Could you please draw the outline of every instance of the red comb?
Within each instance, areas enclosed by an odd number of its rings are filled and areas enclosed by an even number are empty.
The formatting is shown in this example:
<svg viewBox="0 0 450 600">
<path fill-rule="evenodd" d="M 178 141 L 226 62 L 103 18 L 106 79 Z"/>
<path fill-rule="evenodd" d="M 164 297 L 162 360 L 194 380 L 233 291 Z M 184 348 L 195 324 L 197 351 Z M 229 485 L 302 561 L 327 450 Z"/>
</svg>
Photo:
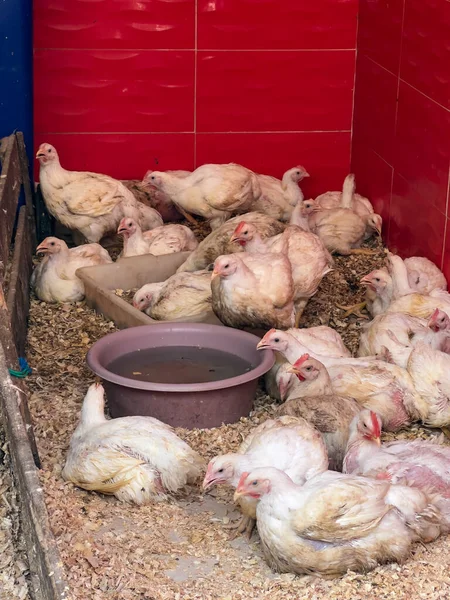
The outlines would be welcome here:
<svg viewBox="0 0 450 600">
<path fill-rule="evenodd" d="M 370 412 L 372 422 L 373 430 L 374 437 L 379 438 L 381 435 L 381 429 L 377 415 L 375 412 L 371 411 L 371 414 Z"/>
<path fill-rule="evenodd" d="M 243 228 L 248 224 L 244 221 L 241 221 L 237 226 L 234 231 L 234 234 L 238 234 L 242 232 Z"/>
<path fill-rule="evenodd" d="M 440 311 L 439 308 L 436 308 L 432 315 L 431 314 L 431 318 L 432 320 L 437 319 L 438 316 Z"/>
<path fill-rule="evenodd" d="M 239 480 L 237 488 L 238 488 L 242 485 L 249 474 L 249 472 L 243 472 Z"/>
<path fill-rule="evenodd" d="M 305 354 L 300 357 L 300 358 L 296 360 L 293 366 L 297 368 L 299 367 L 306 361 L 310 358 L 309 354 Z"/>
</svg>

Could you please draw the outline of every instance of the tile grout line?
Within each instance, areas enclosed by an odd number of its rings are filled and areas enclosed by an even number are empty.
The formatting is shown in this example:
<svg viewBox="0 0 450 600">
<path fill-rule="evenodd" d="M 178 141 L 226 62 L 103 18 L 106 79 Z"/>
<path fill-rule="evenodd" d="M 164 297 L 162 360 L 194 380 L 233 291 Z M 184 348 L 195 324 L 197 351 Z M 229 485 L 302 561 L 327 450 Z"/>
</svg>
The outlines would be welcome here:
<svg viewBox="0 0 450 600">
<path fill-rule="evenodd" d="M 364 54 L 364 57 L 384 71 L 388 73 L 398 80 L 397 85 L 398 88 L 397 93 L 397 97 L 400 84 L 400 82 L 403 83 L 412 89 L 438 106 L 442 108 L 447 112 L 450 112 L 450 108 L 448 108 L 419 89 L 398 75 L 395 75 L 392 71 L 388 69 L 366 54 Z"/>
<path fill-rule="evenodd" d="M 195 0 L 194 5 L 194 50 L 194 101 L 193 112 L 194 110 L 193 119 L 194 139 L 193 154 L 193 165 L 194 171 L 197 167 L 197 73 L 198 63 L 197 59 L 198 55 L 198 0 Z"/>
<path fill-rule="evenodd" d="M 118 52 L 205 52 L 216 52 L 220 53 L 227 52 L 275 52 L 279 53 L 294 52 L 298 53 L 303 52 L 348 52 L 355 51 L 357 48 L 298 48 L 276 49 L 258 48 L 242 49 L 238 48 L 220 49 L 215 48 L 207 49 L 199 49 L 195 43 L 195 48 L 79 48 L 41 47 L 35 47 L 34 50 L 41 51 L 77 51 L 86 52 L 84 51 L 95 52 L 111 51 Z M 196 18 L 194 27 L 196 27 Z"/>
<path fill-rule="evenodd" d="M 189 135 L 193 134 L 202 135 L 270 135 L 274 134 L 278 135 L 317 134 L 342 133 L 351 133 L 351 129 L 345 129 L 343 130 L 299 130 L 285 131 L 281 130 L 253 131 L 210 131 L 206 132 L 186 131 L 141 131 L 137 132 L 123 131 L 113 132 L 109 131 L 87 132 L 82 132 L 78 131 L 68 132 L 37 131 L 36 135 L 103 135 L 107 136 L 112 135 L 122 135 L 126 136 L 131 135 Z"/>
</svg>

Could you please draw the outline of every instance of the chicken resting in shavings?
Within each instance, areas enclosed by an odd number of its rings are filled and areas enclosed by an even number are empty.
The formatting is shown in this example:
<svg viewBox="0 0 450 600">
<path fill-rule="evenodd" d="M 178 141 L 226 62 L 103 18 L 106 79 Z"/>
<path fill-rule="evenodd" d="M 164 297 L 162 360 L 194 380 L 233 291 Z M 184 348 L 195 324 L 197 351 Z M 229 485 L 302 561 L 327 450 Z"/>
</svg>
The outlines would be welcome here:
<svg viewBox="0 0 450 600">
<path fill-rule="evenodd" d="M 294 596 L 307 600 L 376 600 L 393 597 L 399 600 L 408 600 L 417 597 L 417 589 L 426 600 L 441 600 L 443 589 L 449 586 L 450 541 L 444 537 L 426 548 L 417 544 L 410 559 L 403 565 L 394 564 L 380 567 L 367 575 L 349 573 L 340 579 L 330 581 L 307 577 L 297 578 L 289 574 L 277 576 L 264 564 L 256 535 L 250 545 L 240 540 L 230 543 L 223 526 L 239 517 L 233 510 L 232 492 L 224 488 L 204 497 L 193 487 L 189 500 L 179 500 L 163 508 L 143 507 L 127 509 L 114 500 L 76 489 L 62 481 L 60 474 L 70 436 L 76 426 L 83 395 L 95 378 L 85 364 L 85 352 L 98 339 L 116 328 L 84 304 L 51 306 L 32 299 L 27 357 L 34 373 L 27 380 L 31 393 L 30 406 L 43 467 L 40 474 L 52 526 L 63 561 L 73 600 L 103 600 L 106 595 L 113 600 L 134 600 L 145 597 L 160 600 L 226 599 L 291 600 Z M 383 248 L 380 243 L 378 256 L 336 257 L 336 271 L 325 276 L 318 292 L 309 302 L 302 319 L 302 326 L 330 324 L 342 335 L 349 349 L 356 351 L 361 321 L 353 316 L 343 319 L 344 312 L 334 304 L 350 305 L 363 299 L 365 291 L 358 286 L 359 277 L 384 264 Z M 220 453 L 234 452 L 252 429 L 275 414 L 276 403 L 259 388 L 251 415 L 234 424 L 208 430 L 176 430 L 177 434 L 208 460 Z M 413 424 L 408 430 L 383 435 L 383 440 L 429 438 L 435 435 L 431 430 Z"/>
</svg>

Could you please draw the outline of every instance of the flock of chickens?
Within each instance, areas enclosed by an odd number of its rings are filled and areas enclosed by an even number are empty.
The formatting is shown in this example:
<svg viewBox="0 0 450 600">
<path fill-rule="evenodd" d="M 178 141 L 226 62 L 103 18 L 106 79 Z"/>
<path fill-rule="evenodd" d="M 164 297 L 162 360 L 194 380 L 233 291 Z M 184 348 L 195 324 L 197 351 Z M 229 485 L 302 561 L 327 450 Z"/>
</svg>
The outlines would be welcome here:
<svg viewBox="0 0 450 600">
<path fill-rule="evenodd" d="M 264 381 L 269 395 L 280 402 L 276 415 L 253 430 L 235 453 L 215 457 L 208 464 L 167 425 L 149 417 L 105 418 L 103 386 L 92 384 L 84 400 L 79 423 L 72 437 L 62 477 L 82 488 L 116 496 L 121 501 L 141 504 L 163 498 L 198 479 L 206 467 L 203 489 L 222 484 L 232 486 L 243 516 L 235 532 L 251 534 L 256 522 L 266 560 L 275 571 L 336 576 L 349 570 L 366 571 L 381 563 L 406 559 L 415 541 L 430 542 L 450 529 L 450 448 L 439 441 L 397 441 L 381 445 L 381 430 L 398 431 L 416 421 L 449 433 L 450 421 L 450 296 L 444 276 L 434 264 L 422 257 L 406 259 L 387 253 L 387 266 L 361 278 L 366 290 L 365 307 L 373 318 L 363 328 L 357 357 L 352 357 L 338 333 L 328 326 L 297 328 L 304 308 L 334 264 L 331 254 L 372 253 L 360 244 L 372 235 L 381 233 L 382 221 L 367 199 L 355 193 L 353 175 L 346 177 L 342 192 L 329 192 L 306 202 L 297 183 L 308 174 L 301 166 L 287 171 L 282 180 L 254 173 L 238 165 L 205 165 L 192 172 L 148 172 L 144 180 L 155 188 L 161 213 L 177 209 L 192 220 L 192 214 L 207 218 L 213 231 L 199 245 L 189 227 L 164 224 L 159 212 L 138 202 L 123 184 L 107 176 L 63 170 L 54 147 L 43 143 L 36 154 L 41 164 L 40 182 L 47 208 L 62 224 L 81 233 L 90 242 L 70 250 L 62 240 L 47 238 L 36 249 L 46 255 L 33 272 L 32 283 L 37 297 L 48 302 L 79 301 L 85 292 L 76 274 L 78 267 L 111 262 L 109 255 L 98 243 L 105 234 L 116 232 L 124 237 L 123 256 L 191 251 L 185 263 L 165 282 L 148 284 L 135 294 L 134 305 L 157 319 L 187 318 L 212 309 L 225 325 L 266 330 L 257 347 L 276 351 L 276 362 Z M 360 315 L 363 304 L 346 309 Z"/>
</svg>

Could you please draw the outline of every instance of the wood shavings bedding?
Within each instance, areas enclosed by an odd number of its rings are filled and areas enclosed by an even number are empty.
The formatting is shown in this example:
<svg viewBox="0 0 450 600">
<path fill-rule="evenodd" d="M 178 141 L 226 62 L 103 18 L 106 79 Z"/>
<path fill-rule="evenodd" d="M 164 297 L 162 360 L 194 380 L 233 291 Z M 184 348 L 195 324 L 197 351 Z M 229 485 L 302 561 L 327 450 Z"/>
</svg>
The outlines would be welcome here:
<svg viewBox="0 0 450 600">
<path fill-rule="evenodd" d="M 115 329 L 114 325 L 97 315 L 83 304 L 55 306 L 33 301 L 31 307 L 28 360 L 34 371 L 28 382 L 32 391 L 30 406 L 35 424 L 35 431 L 43 466 L 41 477 L 51 522 L 63 560 L 73 600 L 160 600 L 171 599 L 195 600 L 281 599 L 324 600 L 441 599 L 450 596 L 450 542 L 444 538 L 426 546 L 416 545 L 411 558 L 403 565 L 392 564 L 380 567 L 366 575 L 350 573 L 340 579 L 329 580 L 272 573 L 263 560 L 257 534 L 249 544 L 242 537 L 230 542 L 224 526 L 239 515 L 232 505 L 232 491 L 222 486 L 203 496 L 199 487 L 193 487 L 170 502 L 141 507 L 124 505 L 111 498 L 80 490 L 62 481 L 60 474 L 71 435 L 77 423 L 81 403 L 88 386 L 95 379 L 85 364 L 85 352 L 99 338 Z M 301 325 L 329 324 L 339 331 L 352 351 L 356 350 L 361 320 L 354 317 L 342 319 L 343 312 L 334 304 L 353 304 L 363 297 L 357 283 L 360 277 L 384 262 L 383 248 L 379 246 L 380 252 L 373 256 L 336 257 L 336 271 L 325 278 L 318 293 L 309 303 Z M 252 414 L 238 423 L 209 430 L 177 430 L 178 434 L 207 459 L 219 453 L 234 451 L 251 429 L 273 414 L 274 402 L 260 388 Z M 429 430 L 415 426 L 408 431 L 387 435 L 385 439 L 428 437 L 436 435 Z"/>
</svg>

